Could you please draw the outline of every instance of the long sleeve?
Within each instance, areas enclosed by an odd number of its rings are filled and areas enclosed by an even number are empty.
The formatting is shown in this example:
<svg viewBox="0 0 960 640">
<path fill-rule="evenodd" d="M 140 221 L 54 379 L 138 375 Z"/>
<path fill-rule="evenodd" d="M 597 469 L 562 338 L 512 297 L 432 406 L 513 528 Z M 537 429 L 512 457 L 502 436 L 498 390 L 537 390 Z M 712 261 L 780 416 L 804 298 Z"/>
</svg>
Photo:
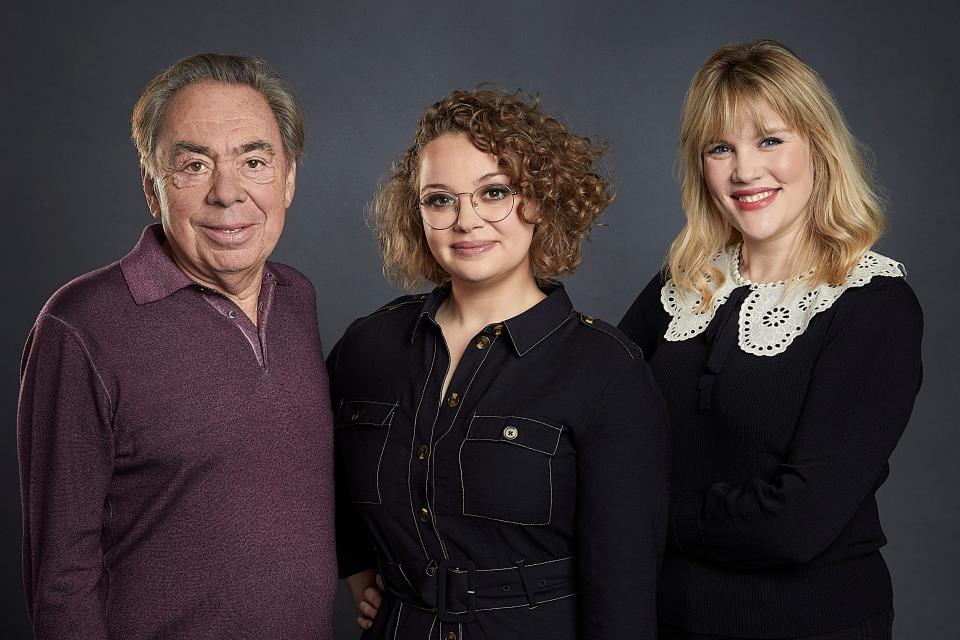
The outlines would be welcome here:
<svg viewBox="0 0 960 640">
<path fill-rule="evenodd" d="M 17 419 L 23 526 L 23 580 L 28 609 L 37 639 L 83 638 L 87 640 L 107 640 L 104 612 L 108 577 L 104 571 L 102 541 L 105 519 L 105 504 L 113 466 L 113 440 L 110 397 L 84 343 L 70 327 L 54 316 L 40 316 L 28 340 L 21 369 L 21 383 Z"/>
<path fill-rule="evenodd" d="M 648 360 L 652 357 L 660 341 L 663 337 L 670 320 L 669 316 L 662 306 L 660 299 L 661 289 L 664 284 L 664 275 L 658 271 L 638 296 L 618 324 L 618 328 L 640 347 L 644 356 Z"/>
<path fill-rule="evenodd" d="M 338 563 L 338 573 L 340 578 L 345 578 L 356 573 L 376 567 L 376 559 L 374 544 L 365 524 L 347 497 L 345 489 L 347 485 L 343 478 L 344 466 L 349 462 L 340 455 L 335 455 L 336 533 L 336 543 Z M 342 345 L 350 328 L 328 354 L 327 363 L 331 392 L 331 400 L 334 411 L 334 429 L 336 430 L 337 411 L 341 398 L 341 392 L 337 381 L 336 372 Z"/>
<path fill-rule="evenodd" d="M 798 425 L 785 457 L 773 475 L 737 484 L 714 483 L 703 494 L 689 493 L 676 497 L 671 511 L 674 542 L 684 554 L 732 567 L 743 568 L 804 564 L 814 559 L 835 540 L 853 515 L 886 477 L 888 460 L 909 419 L 922 376 L 920 353 L 923 314 L 910 288 L 898 278 L 888 286 L 871 290 L 855 290 L 844 294 L 815 367 Z"/>
<path fill-rule="evenodd" d="M 576 519 L 581 605 L 580 638 L 623 637 L 643 639 L 656 637 L 656 610 L 657 576 L 666 533 L 669 467 L 668 421 L 664 401 L 645 361 L 636 359 L 621 367 L 609 381 L 586 432 L 577 444 L 577 510 Z"/>
</svg>

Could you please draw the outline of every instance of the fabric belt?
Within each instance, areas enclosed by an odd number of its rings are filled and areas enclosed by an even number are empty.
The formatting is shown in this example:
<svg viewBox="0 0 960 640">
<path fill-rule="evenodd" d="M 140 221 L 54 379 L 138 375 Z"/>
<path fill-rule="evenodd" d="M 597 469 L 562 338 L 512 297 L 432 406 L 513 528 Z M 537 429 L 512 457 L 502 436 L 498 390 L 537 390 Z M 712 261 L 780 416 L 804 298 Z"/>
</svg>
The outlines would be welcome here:
<svg viewBox="0 0 960 640">
<path fill-rule="evenodd" d="M 575 594 L 577 587 L 575 558 L 571 557 L 529 564 L 522 561 L 511 567 L 495 568 L 477 568 L 472 562 L 448 560 L 424 560 L 405 563 L 380 562 L 380 570 L 386 592 L 410 605 L 435 612 L 442 622 L 471 622 L 477 612 L 526 606 L 532 608 L 543 602 Z"/>
</svg>

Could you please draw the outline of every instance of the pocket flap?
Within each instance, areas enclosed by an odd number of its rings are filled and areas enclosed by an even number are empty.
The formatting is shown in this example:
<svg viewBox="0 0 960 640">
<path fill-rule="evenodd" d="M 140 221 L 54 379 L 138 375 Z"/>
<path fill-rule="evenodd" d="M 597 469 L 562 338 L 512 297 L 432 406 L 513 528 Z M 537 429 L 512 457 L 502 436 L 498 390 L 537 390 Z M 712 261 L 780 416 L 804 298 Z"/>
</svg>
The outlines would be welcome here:
<svg viewBox="0 0 960 640">
<path fill-rule="evenodd" d="M 556 426 L 536 419 L 513 416 L 497 416 L 475 415 L 471 421 L 466 440 L 471 441 L 493 441 L 502 442 L 531 449 L 547 455 L 555 455 L 564 426 Z"/>
<path fill-rule="evenodd" d="M 368 425 L 379 426 L 388 424 L 391 415 L 397 406 L 397 403 L 375 402 L 377 401 L 344 400 L 338 410 L 335 422 L 336 427 L 345 427 L 355 425 Z"/>
</svg>

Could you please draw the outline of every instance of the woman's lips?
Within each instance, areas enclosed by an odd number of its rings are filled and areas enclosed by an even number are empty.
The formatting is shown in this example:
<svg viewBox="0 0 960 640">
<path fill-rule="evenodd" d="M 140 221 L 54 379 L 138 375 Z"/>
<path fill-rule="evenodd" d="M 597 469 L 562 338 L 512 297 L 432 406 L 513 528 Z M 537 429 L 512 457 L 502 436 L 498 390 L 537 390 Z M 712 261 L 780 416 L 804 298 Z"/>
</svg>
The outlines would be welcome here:
<svg viewBox="0 0 960 640">
<path fill-rule="evenodd" d="M 463 241 L 452 244 L 451 247 L 456 255 L 466 257 L 482 255 L 492 249 L 496 243 L 495 241 Z"/>
<path fill-rule="evenodd" d="M 745 211 L 755 211 L 763 209 L 770 205 L 775 199 L 782 189 L 778 188 L 760 188 L 740 191 L 732 193 L 731 197 L 739 209 Z"/>
<path fill-rule="evenodd" d="M 254 232 L 255 225 L 249 224 L 238 224 L 234 226 L 228 225 L 205 226 L 201 225 L 199 228 L 203 234 L 215 243 L 228 246 L 242 244 L 251 238 Z"/>
</svg>

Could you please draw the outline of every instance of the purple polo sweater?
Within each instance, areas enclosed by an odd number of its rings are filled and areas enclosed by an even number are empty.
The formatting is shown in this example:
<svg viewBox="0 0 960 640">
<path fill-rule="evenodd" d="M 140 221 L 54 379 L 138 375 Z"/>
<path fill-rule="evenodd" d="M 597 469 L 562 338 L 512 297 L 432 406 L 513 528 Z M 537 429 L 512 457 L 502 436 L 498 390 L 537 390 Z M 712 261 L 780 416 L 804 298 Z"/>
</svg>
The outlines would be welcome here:
<svg viewBox="0 0 960 640">
<path fill-rule="evenodd" d="M 336 578 L 333 526 L 332 447 L 328 385 L 316 321 L 314 290 L 298 271 L 279 263 L 266 263 L 256 327 L 231 301 L 190 281 L 163 252 L 161 226 L 150 225 L 133 251 L 120 261 L 72 281 L 54 294 L 41 312 L 27 342 L 22 365 L 18 418 L 18 443 L 23 513 L 23 571 L 25 592 L 36 638 L 99 640 L 168 639 L 330 639 Z"/>
</svg>

